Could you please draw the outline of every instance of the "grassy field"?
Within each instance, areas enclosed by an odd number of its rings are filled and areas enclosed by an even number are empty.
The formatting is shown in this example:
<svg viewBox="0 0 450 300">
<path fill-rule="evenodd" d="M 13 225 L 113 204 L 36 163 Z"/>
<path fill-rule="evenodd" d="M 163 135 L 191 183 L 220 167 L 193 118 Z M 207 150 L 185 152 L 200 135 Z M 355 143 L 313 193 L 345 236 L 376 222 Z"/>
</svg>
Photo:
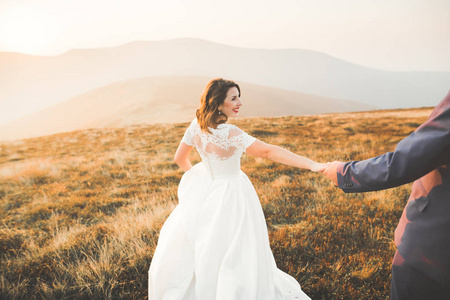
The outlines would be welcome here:
<svg viewBox="0 0 450 300">
<path fill-rule="evenodd" d="M 142 125 L 116 129 L 95 129 L 71 132 L 0 144 L 0 299 L 147 299 L 147 273 L 162 224 L 177 204 L 177 188 L 182 172 L 173 161 L 173 156 L 188 123 L 160 125 Z M 394 252 L 393 233 L 408 197 L 410 185 L 384 191 L 359 194 L 345 194 L 330 183 L 323 175 L 282 165 L 258 158 L 244 155 L 241 168 L 250 177 L 260 198 L 269 230 L 271 245 L 278 267 L 295 277 L 304 291 L 314 299 L 388 299 L 391 261 Z M 431 109 L 419 109 L 296 117 L 238 119 L 231 121 L 250 134 L 268 143 L 279 145 L 307 157 L 323 162 L 338 160 L 361 160 L 393 150 L 397 142 L 408 135 L 425 120 Z M 199 162 L 199 155 L 193 150 L 192 161 Z"/>
</svg>

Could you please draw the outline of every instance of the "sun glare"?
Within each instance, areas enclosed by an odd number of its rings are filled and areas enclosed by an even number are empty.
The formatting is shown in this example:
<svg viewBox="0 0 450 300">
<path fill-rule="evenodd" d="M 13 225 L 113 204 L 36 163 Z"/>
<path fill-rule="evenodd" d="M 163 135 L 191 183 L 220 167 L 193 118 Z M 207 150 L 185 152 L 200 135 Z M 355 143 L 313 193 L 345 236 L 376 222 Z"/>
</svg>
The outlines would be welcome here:
<svg viewBox="0 0 450 300">
<path fill-rule="evenodd" d="M 54 43 L 59 33 L 60 29 L 54 18 L 48 18 L 38 10 L 26 9 L 21 7 L 17 7 L 8 11 L 1 16 L 0 21 L 0 26 L 2 33 L 2 37 L 0 44 L 3 51 L 9 51 L 30 54 L 39 54 L 47 52 L 51 44 Z"/>
</svg>

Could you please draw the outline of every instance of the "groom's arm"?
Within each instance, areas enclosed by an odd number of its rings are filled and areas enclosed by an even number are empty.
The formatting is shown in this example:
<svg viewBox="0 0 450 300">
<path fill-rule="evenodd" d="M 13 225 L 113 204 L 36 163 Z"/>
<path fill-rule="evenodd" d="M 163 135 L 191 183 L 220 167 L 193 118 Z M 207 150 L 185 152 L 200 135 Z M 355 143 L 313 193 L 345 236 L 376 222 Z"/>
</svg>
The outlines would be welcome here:
<svg viewBox="0 0 450 300">
<path fill-rule="evenodd" d="M 345 192 L 361 192 L 379 190 L 385 189 L 401 185 L 415 180 L 425 175 L 434 169 L 443 164 L 450 162 L 450 92 L 445 99 L 435 108 L 429 119 L 410 135 L 398 143 L 394 151 L 372 158 L 362 161 L 355 161 L 339 164 L 337 167 L 337 182 L 339 187 Z"/>
</svg>

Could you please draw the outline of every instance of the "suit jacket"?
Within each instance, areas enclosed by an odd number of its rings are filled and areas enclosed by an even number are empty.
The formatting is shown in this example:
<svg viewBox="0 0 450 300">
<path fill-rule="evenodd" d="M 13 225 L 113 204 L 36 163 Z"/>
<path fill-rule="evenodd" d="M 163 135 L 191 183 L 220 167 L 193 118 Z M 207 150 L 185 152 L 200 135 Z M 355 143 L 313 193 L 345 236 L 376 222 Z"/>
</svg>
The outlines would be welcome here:
<svg viewBox="0 0 450 300">
<path fill-rule="evenodd" d="M 348 193 L 381 190 L 397 186 L 414 181 L 409 199 L 406 205 L 395 233 L 395 240 L 397 251 L 393 264 L 401 264 L 405 262 L 442 284 L 450 285 L 450 91 L 445 99 L 438 104 L 432 112 L 428 120 L 407 137 L 398 143 L 394 151 L 362 161 L 354 161 L 340 164 L 337 172 L 339 188 Z"/>
</svg>

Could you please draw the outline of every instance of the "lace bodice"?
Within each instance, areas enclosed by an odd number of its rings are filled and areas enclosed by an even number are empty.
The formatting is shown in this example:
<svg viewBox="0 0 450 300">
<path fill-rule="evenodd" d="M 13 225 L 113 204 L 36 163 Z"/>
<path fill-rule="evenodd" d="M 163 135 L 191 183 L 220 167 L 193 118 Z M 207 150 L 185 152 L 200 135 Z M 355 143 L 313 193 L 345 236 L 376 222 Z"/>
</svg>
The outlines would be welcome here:
<svg viewBox="0 0 450 300">
<path fill-rule="evenodd" d="M 246 150 L 256 139 L 243 131 L 234 125 L 228 124 L 219 124 L 216 129 L 210 128 L 212 133 L 202 132 L 196 118 L 190 124 L 181 141 L 188 145 L 195 146 L 201 157 L 204 164 L 213 177 L 227 175 L 234 175 L 240 173 L 240 159 L 242 155 Z"/>
</svg>

